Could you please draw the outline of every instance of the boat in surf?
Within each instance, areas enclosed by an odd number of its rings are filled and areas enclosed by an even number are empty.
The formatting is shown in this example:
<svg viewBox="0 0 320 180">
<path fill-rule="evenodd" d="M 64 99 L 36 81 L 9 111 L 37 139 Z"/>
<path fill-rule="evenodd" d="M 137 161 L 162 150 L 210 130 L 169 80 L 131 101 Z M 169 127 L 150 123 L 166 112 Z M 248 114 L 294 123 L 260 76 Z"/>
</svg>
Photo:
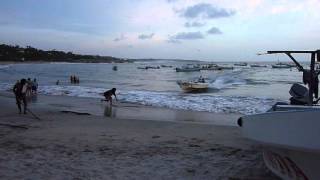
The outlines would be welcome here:
<svg viewBox="0 0 320 180">
<path fill-rule="evenodd" d="M 202 69 L 197 65 L 193 65 L 190 64 L 183 66 L 180 68 L 176 68 L 176 72 L 192 72 L 199 71 Z"/>
<path fill-rule="evenodd" d="M 289 104 L 285 102 L 278 102 L 268 111 L 264 113 L 244 116 L 238 119 L 238 124 L 241 128 L 243 136 L 262 145 L 263 149 L 263 158 L 266 165 L 270 170 L 282 179 L 320 179 L 320 173 L 319 169 L 320 161 L 320 107 L 318 104 L 318 87 L 319 83 L 318 76 L 320 71 L 315 68 L 315 61 L 320 62 L 320 50 L 315 51 L 268 51 L 267 54 L 284 53 L 289 56 L 299 71 L 303 72 L 303 80 L 305 84 L 308 84 L 308 88 L 300 84 L 294 83 L 289 92 L 291 96 Z M 311 54 L 311 58 L 310 69 L 305 69 L 291 54 L 295 53 L 302 54 Z"/>
<path fill-rule="evenodd" d="M 177 81 L 177 83 L 183 91 L 188 92 L 202 91 L 206 91 L 208 89 L 209 83 L 206 82 L 204 78 L 200 76 L 197 80 L 193 81 Z"/>
</svg>

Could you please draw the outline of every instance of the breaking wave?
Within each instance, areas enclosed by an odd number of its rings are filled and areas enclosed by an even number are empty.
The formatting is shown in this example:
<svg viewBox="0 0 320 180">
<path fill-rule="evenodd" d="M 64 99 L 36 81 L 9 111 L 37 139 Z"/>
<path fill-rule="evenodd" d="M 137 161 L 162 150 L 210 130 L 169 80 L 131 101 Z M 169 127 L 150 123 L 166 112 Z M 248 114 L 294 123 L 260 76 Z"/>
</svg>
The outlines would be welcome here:
<svg viewBox="0 0 320 180">
<path fill-rule="evenodd" d="M 267 111 L 276 101 L 275 99 L 260 97 L 225 96 L 208 94 L 186 94 L 178 92 L 162 92 L 146 91 L 139 90 L 135 91 L 119 91 L 118 99 L 125 102 L 135 103 L 143 105 L 162 107 L 177 109 L 199 111 L 216 112 L 249 114 L 261 113 Z M 80 97 L 102 98 L 102 93 L 106 90 L 103 88 L 98 88 L 78 86 L 61 86 L 52 85 L 48 86 L 40 86 L 38 92 L 39 94 L 50 95 L 56 95 Z M 0 84 L 0 90 L 11 90 L 13 84 Z"/>
</svg>

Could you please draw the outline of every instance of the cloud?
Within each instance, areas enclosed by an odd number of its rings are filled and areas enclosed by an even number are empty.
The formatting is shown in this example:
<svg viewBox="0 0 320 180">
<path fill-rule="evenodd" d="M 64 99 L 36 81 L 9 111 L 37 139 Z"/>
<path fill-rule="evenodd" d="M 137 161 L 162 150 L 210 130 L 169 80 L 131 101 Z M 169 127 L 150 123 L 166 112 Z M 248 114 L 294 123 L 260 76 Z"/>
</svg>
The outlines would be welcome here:
<svg viewBox="0 0 320 180">
<path fill-rule="evenodd" d="M 168 43 L 179 44 L 182 42 L 178 40 L 170 37 L 167 41 Z"/>
<path fill-rule="evenodd" d="M 194 18 L 201 17 L 207 19 L 212 19 L 216 18 L 229 17 L 234 15 L 235 13 L 235 11 L 230 9 L 219 8 L 214 6 L 210 4 L 204 3 L 200 3 L 189 7 L 183 11 L 180 12 L 181 16 L 185 17 L 186 18 Z"/>
<path fill-rule="evenodd" d="M 152 38 L 154 35 L 154 33 L 150 33 L 152 34 L 141 34 L 137 37 L 142 40 L 148 39 L 152 39 Z"/>
<path fill-rule="evenodd" d="M 172 37 L 174 37 L 174 39 L 181 40 L 190 40 L 199 39 L 203 39 L 204 37 L 202 33 L 198 31 L 199 32 L 182 32 L 178 33 Z"/>
<path fill-rule="evenodd" d="M 219 28 L 215 27 L 213 27 L 206 32 L 209 34 L 222 34 L 222 32 Z"/>
<path fill-rule="evenodd" d="M 168 3 L 173 3 L 179 0 L 167 0 Z"/>
<path fill-rule="evenodd" d="M 172 43 L 181 43 L 181 40 L 191 40 L 204 39 L 204 35 L 200 32 L 199 31 L 197 32 L 181 32 L 176 34 L 172 36 L 169 36 L 169 40 L 168 38 L 167 42 Z"/>
<path fill-rule="evenodd" d="M 188 28 L 195 27 L 201 27 L 205 25 L 205 23 L 195 22 L 189 23 L 191 22 L 187 22 L 183 25 Z"/>
<path fill-rule="evenodd" d="M 121 41 L 126 39 L 127 38 L 123 35 L 125 34 L 121 34 L 120 37 L 115 38 L 114 41 L 116 42 Z"/>
</svg>

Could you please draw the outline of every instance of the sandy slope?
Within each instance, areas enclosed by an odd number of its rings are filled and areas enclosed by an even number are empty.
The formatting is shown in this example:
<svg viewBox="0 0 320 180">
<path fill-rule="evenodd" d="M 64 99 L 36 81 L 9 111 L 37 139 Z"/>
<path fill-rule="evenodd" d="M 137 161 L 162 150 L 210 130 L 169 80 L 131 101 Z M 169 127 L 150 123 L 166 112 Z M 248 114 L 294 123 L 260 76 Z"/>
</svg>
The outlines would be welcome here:
<svg viewBox="0 0 320 180">
<path fill-rule="evenodd" d="M 92 115 L 81 115 L 59 112 L 66 106 L 62 106 L 57 109 L 49 106 L 31 106 L 32 110 L 41 120 L 35 119 L 31 114 L 25 115 L 17 115 L 13 97 L 3 94 L 0 98 L 1 111 L 0 116 L 0 162 L 0 179 L 278 179 L 264 166 L 259 148 L 254 146 L 249 142 L 241 138 L 239 128 L 231 126 L 222 126 L 194 123 L 144 120 L 142 116 L 139 120 L 114 118 Z M 75 97 L 74 102 L 81 103 Z M 55 104 L 60 103 L 57 99 Z M 152 111 L 157 111 L 155 107 Z"/>
</svg>

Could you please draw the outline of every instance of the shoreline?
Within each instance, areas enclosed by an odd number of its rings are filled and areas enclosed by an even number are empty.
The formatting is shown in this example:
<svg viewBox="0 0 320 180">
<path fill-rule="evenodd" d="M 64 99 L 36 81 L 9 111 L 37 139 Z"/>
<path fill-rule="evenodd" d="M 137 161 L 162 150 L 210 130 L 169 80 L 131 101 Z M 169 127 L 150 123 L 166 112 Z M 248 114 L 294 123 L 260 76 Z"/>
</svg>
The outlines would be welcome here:
<svg viewBox="0 0 320 180">
<path fill-rule="evenodd" d="M 30 108 L 41 108 L 44 106 L 48 109 L 54 110 L 65 111 L 69 111 L 75 113 L 86 113 L 91 115 L 107 117 L 114 119 L 128 119 L 137 120 L 141 119 L 157 121 L 168 121 L 177 122 L 194 123 L 209 124 L 229 126 L 237 126 L 237 119 L 244 115 L 236 113 L 217 113 L 202 111 L 195 111 L 178 109 L 174 109 L 163 107 L 151 106 L 119 101 L 115 101 L 111 107 L 108 102 L 101 102 L 101 99 L 88 97 L 75 97 L 71 96 L 49 95 L 37 95 L 30 99 L 28 104 Z M 0 91 L 0 97 L 14 98 L 13 93 L 6 91 Z"/>
</svg>

